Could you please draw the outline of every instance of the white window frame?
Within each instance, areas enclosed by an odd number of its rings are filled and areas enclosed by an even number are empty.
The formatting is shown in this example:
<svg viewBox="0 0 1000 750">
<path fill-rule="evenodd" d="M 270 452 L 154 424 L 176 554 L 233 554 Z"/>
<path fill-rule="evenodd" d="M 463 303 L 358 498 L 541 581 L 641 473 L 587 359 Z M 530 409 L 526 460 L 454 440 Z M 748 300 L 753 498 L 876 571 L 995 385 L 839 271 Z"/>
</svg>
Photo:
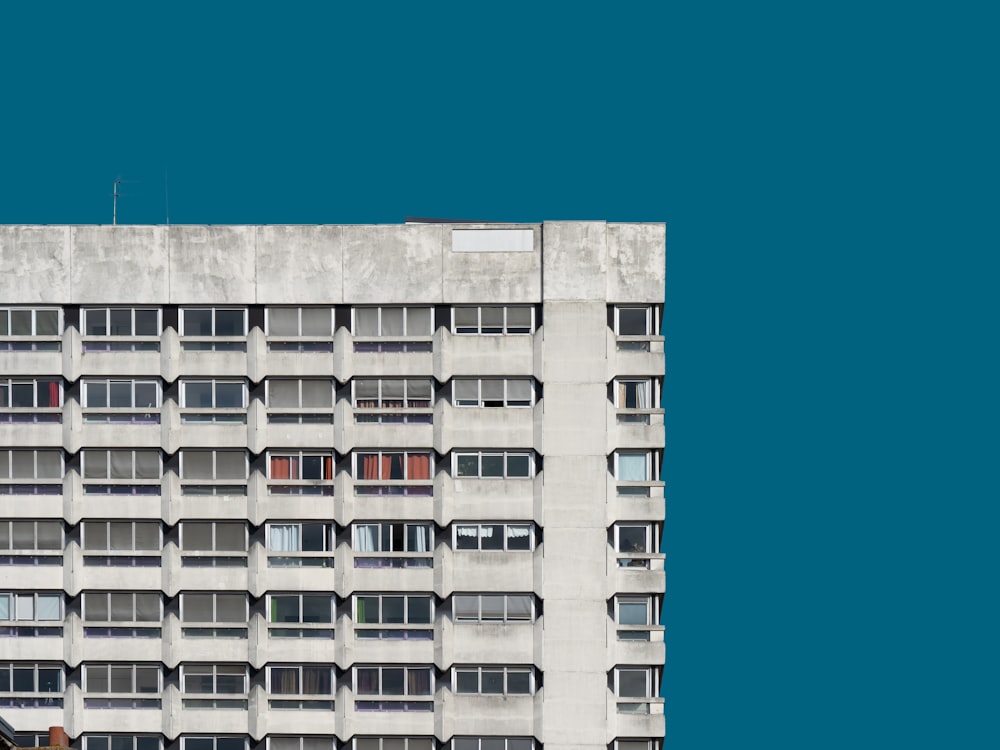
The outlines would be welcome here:
<svg viewBox="0 0 1000 750">
<path fill-rule="evenodd" d="M 657 598 L 651 595 L 635 594 L 616 594 L 614 597 L 614 610 L 615 624 L 620 626 L 631 627 L 652 627 L 656 625 L 654 613 L 658 611 L 658 607 Z M 638 604 L 643 603 L 646 607 L 646 622 L 641 624 L 637 623 L 633 624 L 622 623 L 621 618 L 621 604 Z"/>
<path fill-rule="evenodd" d="M 41 376 L 35 377 L 5 376 L 0 378 L 0 389 L 6 389 L 7 397 L 7 404 L 0 406 L 3 411 L 10 410 L 34 409 L 49 410 L 60 410 L 64 404 L 64 384 L 61 376 Z M 58 406 L 39 406 L 39 389 L 42 382 L 56 382 L 58 389 Z M 28 406 L 12 406 L 12 396 L 14 386 L 27 385 L 32 385 L 32 404 Z"/>
<path fill-rule="evenodd" d="M 303 626 L 316 626 L 326 630 L 332 630 L 335 624 L 336 616 L 336 595 L 328 592 L 306 591 L 296 592 L 275 592 L 267 594 L 267 603 L 266 618 L 268 626 L 272 628 L 299 628 Z M 306 596 L 326 599 L 329 605 L 329 620 L 314 622 L 307 622 L 303 620 L 304 603 L 302 599 Z M 273 619 L 274 598 L 294 598 L 298 599 L 299 620 L 295 621 L 278 621 Z"/>
<path fill-rule="evenodd" d="M 530 624 L 535 622 L 537 618 L 537 608 L 534 594 L 528 593 L 465 592 L 456 592 L 452 595 L 451 610 L 452 622 L 459 623 L 490 624 L 502 623 L 507 624 L 513 623 L 522 624 Z M 504 611 L 502 619 L 483 619 L 482 600 L 483 596 L 504 596 Z M 475 620 L 464 617 L 459 618 L 456 612 L 455 597 L 477 597 L 477 608 L 478 614 Z M 527 596 L 530 603 L 530 613 L 528 618 L 510 617 L 509 598 L 513 596 Z"/>
<path fill-rule="evenodd" d="M 363 376 L 352 379 L 351 384 L 351 399 L 352 407 L 357 410 L 393 410 L 416 409 L 433 409 L 435 392 L 433 377 L 414 377 L 398 378 L 371 376 Z M 356 393 L 356 388 L 358 380 L 370 380 L 378 382 L 377 406 L 360 406 L 358 397 Z M 384 401 L 391 400 L 383 395 L 383 384 L 387 382 L 401 382 L 403 386 L 402 404 L 398 406 L 385 404 Z M 430 384 L 430 396 L 426 399 L 418 399 L 410 398 L 408 393 L 410 385 L 414 380 Z M 427 401 L 429 406 L 411 406 L 410 401 Z"/>
<path fill-rule="evenodd" d="M 293 740 L 298 744 L 296 750 L 318 750 L 311 744 L 307 746 L 306 740 L 319 741 L 314 744 L 322 742 L 324 746 L 321 750 L 337 750 L 336 738 L 331 736 L 301 735 L 271 735 L 269 734 L 266 739 L 266 746 L 267 750 L 278 750 L 272 742 L 275 739 L 286 741 Z"/>
<path fill-rule="evenodd" d="M 92 623 L 106 624 L 112 626 L 120 625 L 124 627 L 129 627 L 139 624 L 144 627 L 152 627 L 161 625 L 163 617 L 163 597 L 160 591 L 84 591 L 81 612 L 81 618 L 85 624 Z M 87 611 L 87 600 L 91 598 L 104 597 L 109 619 L 112 614 L 111 596 L 127 596 L 131 597 L 132 620 L 116 620 L 112 619 L 102 620 L 90 619 L 86 617 Z M 158 604 L 159 614 L 156 619 L 140 620 L 136 618 L 137 613 L 136 596 L 155 596 Z"/>
<path fill-rule="evenodd" d="M 236 557 L 247 557 L 249 550 L 249 535 L 245 521 L 211 520 L 192 519 L 181 521 L 179 531 L 179 543 L 182 556 L 194 556 L 198 555 Z M 217 545 L 217 525 L 222 523 L 242 527 L 244 542 L 243 550 L 218 550 Z M 210 550 L 187 549 L 185 545 L 185 529 L 194 524 L 207 524 L 211 526 L 212 546 Z"/>
<path fill-rule="evenodd" d="M 124 306 L 94 307 L 89 306 L 81 308 L 81 335 L 85 338 L 125 338 L 158 339 L 162 332 L 162 308 L 153 306 L 142 306 L 134 307 Z M 156 334 L 136 334 L 136 311 L 152 311 L 156 313 Z M 128 310 L 130 314 L 130 324 L 131 332 L 126 334 L 110 332 L 111 327 L 110 318 L 112 310 Z M 93 334 L 87 333 L 87 318 L 91 312 L 105 312 L 105 328 L 107 332 L 103 334 Z"/>
<path fill-rule="evenodd" d="M 352 337 L 367 338 L 384 338 L 393 339 L 412 338 L 431 339 L 435 330 L 434 307 L 426 305 L 382 305 L 378 306 L 364 305 L 359 305 L 351 307 L 351 329 Z M 403 316 L 404 332 L 400 334 L 385 334 L 382 329 L 382 312 L 386 309 L 403 309 Z M 373 336 L 364 336 L 358 333 L 357 314 L 358 309 L 375 309 L 377 313 L 377 325 L 378 333 Z M 411 333 L 409 318 L 411 309 L 427 310 L 429 314 L 430 326 L 431 330 L 425 333 Z"/>
<path fill-rule="evenodd" d="M 660 542 L 658 525 L 652 522 L 631 522 L 623 521 L 614 524 L 614 537 L 615 551 L 621 555 L 639 555 L 654 554 L 659 551 Z M 621 550 L 620 532 L 622 528 L 643 528 L 646 532 L 646 549 L 641 551 L 637 550 Z"/>
<path fill-rule="evenodd" d="M 242 625 L 244 629 L 249 625 L 249 605 L 247 592 L 232 591 L 184 591 L 179 594 L 179 618 L 182 624 L 191 625 L 220 625 L 225 628 L 238 628 Z M 218 596 L 242 597 L 243 605 L 243 616 L 237 620 L 220 620 L 218 610 Z M 186 610 L 192 596 L 211 597 L 212 603 L 212 620 L 188 620 Z"/>
<path fill-rule="evenodd" d="M 62 308 L 53 306 L 25 307 L 17 306 L 0 307 L 0 337 L 22 338 L 27 337 L 39 337 L 51 339 L 61 339 L 64 328 L 64 321 Z M 25 334 L 14 334 L 10 332 L 10 316 L 13 311 L 26 311 L 31 312 L 31 333 Z M 46 312 L 55 310 L 57 314 L 56 333 L 52 334 L 38 334 L 37 316 L 38 312 Z"/>
<path fill-rule="evenodd" d="M 317 521 L 278 521 L 268 522 L 266 526 L 267 555 L 287 556 L 291 555 L 314 554 L 332 555 L 335 549 L 335 526 L 333 522 L 315 520 Z M 297 528 L 298 543 L 299 549 L 295 550 L 276 550 L 271 547 L 273 527 L 290 527 Z M 302 550 L 303 538 L 303 529 L 304 525 L 316 525 L 324 527 L 324 550 Z"/>
<path fill-rule="evenodd" d="M 37 553 L 45 553 L 62 556 L 65 545 L 65 529 L 61 520 L 51 519 L 38 520 L 13 518 L 15 519 L 0 519 L 0 526 L 7 525 L 7 546 L 0 547 L 2 551 Z M 27 548 L 14 546 L 14 523 L 21 524 L 33 524 L 33 547 Z M 39 546 L 39 535 L 38 530 L 40 523 L 53 528 L 58 528 L 60 540 L 58 547 L 47 547 L 43 548 Z"/>
<path fill-rule="evenodd" d="M 89 448 L 81 451 L 81 474 L 84 484 L 90 483 L 121 482 L 148 484 L 160 484 L 163 476 L 163 458 L 162 453 L 159 449 L 151 448 L 132 449 L 128 448 Z M 159 468 L 158 476 L 154 478 L 150 477 L 136 478 L 136 453 L 143 453 L 156 454 Z M 131 452 L 131 477 L 111 478 L 111 459 L 109 455 L 113 452 Z M 101 454 L 103 454 L 106 477 L 87 477 L 87 463 L 96 462 Z"/>
<path fill-rule="evenodd" d="M 536 390 L 534 378 L 525 377 L 521 378 L 508 377 L 502 378 L 476 378 L 456 377 L 452 379 L 451 387 L 452 405 L 457 408 L 532 408 L 536 402 Z M 498 406 L 487 406 L 483 397 L 483 381 L 501 381 L 503 385 L 503 403 Z M 523 403 L 519 400 L 515 403 L 511 403 L 509 384 L 513 381 L 524 382 L 529 382 L 530 394 L 528 403 Z M 456 391 L 456 384 L 461 383 L 467 383 L 475 381 L 477 393 L 476 403 L 466 403 L 471 399 L 460 399 Z"/>
<path fill-rule="evenodd" d="M 0 691 L 1 695 L 29 693 L 35 695 L 45 696 L 62 695 L 66 688 L 66 671 L 64 665 L 60 663 L 18 661 L 14 660 L 0 661 L 0 671 L 9 671 L 8 683 L 12 688 L 5 691 Z M 29 667 L 33 669 L 33 677 L 34 689 L 30 691 L 18 691 L 13 689 L 13 669 L 25 669 Z M 59 685 L 57 690 L 51 691 L 40 691 L 39 674 L 40 669 L 58 670 L 59 676 Z"/>
<path fill-rule="evenodd" d="M 154 739 L 157 744 L 157 750 L 162 750 L 163 746 L 162 736 L 157 734 L 139 734 L 117 733 L 107 734 L 94 733 L 83 735 L 84 744 L 83 745 L 84 750 L 96 750 L 91 746 L 90 739 L 105 739 L 106 745 L 102 750 L 111 750 L 112 746 L 112 737 L 117 737 L 128 736 L 132 738 L 132 750 L 136 750 L 137 746 L 137 740 L 142 739 Z"/>
<path fill-rule="evenodd" d="M 125 377 L 119 378 L 110 377 L 106 378 L 83 378 L 81 385 L 82 409 L 119 410 L 133 409 L 138 410 L 159 410 L 162 406 L 162 384 L 159 378 L 145 378 L 141 377 L 131 378 Z M 127 406 L 110 406 L 110 387 L 112 383 L 128 383 L 131 391 L 131 404 Z M 150 384 L 154 386 L 156 394 L 155 404 L 150 405 L 136 403 L 135 387 L 140 384 L 146 385 Z M 98 406 L 90 404 L 91 396 L 91 387 L 104 385 L 106 406 Z"/>
<path fill-rule="evenodd" d="M 188 448 L 180 450 L 179 467 L 181 481 L 194 483 L 203 482 L 247 482 L 249 478 L 249 459 L 246 449 L 233 449 L 211 448 L 207 449 L 193 448 Z M 240 478 L 217 478 L 217 456 L 221 453 L 242 453 L 244 460 L 244 476 Z M 184 468 L 185 454 L 196 453 L 212 453 L 212 477 L 186 477 Z"/>
<path fill-rule="evenodd" d="M 476 736 L 472 737 L 468 736 L 456 736 L 448 743 L 447 747 L 451 750 L 465 750 L 464 745 L 470 741 L 476 742 L 476 750 L 481 750 L 483 739 L 496 740 L 500 739 L 504 740 L 505 750 L 510 750 L 510 741 L 518 741 L 520 743 L 527 741 L 531 750 L 537 750 L 538 745 L 533 737 L 500 737 L 494 736 L 486 737 Z M 459 742 L 463 742 L 460 748 Z M 520 750 L 520 748 L 515 748 L 515 750 Z"/>
<path fill-rule="evenodd" d="M 613 385 L 614 406 L 618 409 L 644 408 L 651 409 L 659 408 L 660 398 L 659 378 L 636 376 L 637 377 L 625 376 L 614 378 Z M 645 407 L 628 407 L 621 403 L 620 387 L 618 386 L 629 383 L 641 383 L 646 385 L 649 402 L 649 406 Z"/>
<path fill-rule="evenodd" d="M 357 482 L 433 482 L 435 474 L 435 454 L 433 450 L 427 449 L 379 449 L 355 448 L 352 457 L 353 479 Z M 399 455 L 403 457 L 403 478 L 393 479 L 380 477 L 372 479 L 366 479 L 362 477 L 363 471 L 363 456 L 374 455 L 378 457 L 380 473 L 381 474 L 382 459 L 386 456 Z M 416 479 L 408 476 L 409 464 L 408 455 L 414 455 L 427 456 L 429 463 L 428 479 Z"/>
<path fill-rule="evenodd" d="M 157 520 L 132 520 L 118 519 L 106 520 L 84 519 L 81 526 L 81 539 L 83 554 L 114 555 L 154 555 L 158 556 L 162 553 L 163 541 L 162 523 Z M 158 544 L 155 549 L 136 549 L 136 524 L 146 524 L 156 527 Z M 111 526 L 113 524 L 128 524 L 131 528 L 131 546 L 126 550 L 111 550 Z M 103 525 L 106 544 L 105 548 L 91 547 L 88 538 L 93 533 L 88 530 L 93 529 L 98 525 Z"/>
<path fill-rule="evenodd" d="M 0 455 L 6 454 L 6 463 L 7 471 L 6 475 L 0 473 L 0 480 L 6 480 L 28 482 L 61 482 L 65 475 L 65 456 L 63 450 L 54 448 L 39 449 L 11 448 L 9 449 L 0 449 Z M 60 477 L 38 477 L 38 457 L 40 453 L 49 454 L 58 454 L 60 465 Z M 13 477 L 13 463 L 12 458 L 14 453 L 25 453 L 32 452 L 33 460 L 33 475 L 29 477 Z"/>
<path fill-rule="evenodd" d="M 206 699 L 213 697 L 240 698 L 247 698 L 249 694 L 249 672 L 246 664 L 225 663 L 221 664 L 211 663 L 180 664 L 180 685 L 182 697 L 197 697 L 206 696 Z M 243 692 L 218 692 L 219 667 L 241 667 L 243 672 Z M 202 669 L 210 669 L 214 690 L 210 692 L 192 692 L 187 690 L 186 680 L 193 668 Z M 229 674 L 223 675 L 229 677 L 235 675 Z M 196 673 L 198 677 L 205 675 Z"/>
<path fill-rule="evenodd" d="M 658 335 L 659 327 L 659 308 L 655 305 L 629 304 L 616 304 L 614 307 L 614 331 L 617 336 L 644 337 L 653 337 Z M 620 333 L 620 311 L 624 309 L 644 309 L 646 313 L 646 333 L 642 334 L 624 334 Z"/>
<path fill-rule="evenodd" d="M 452 452 L 452 477 L 456 480 L 492 479 L 497 480 L 501 479 L 506 480 L 510 479 L 517 480 L 531 480 L 536 476 L 535 455 L 534 450 L 502 450 L 488 449 L 480 450 L 456 449 Z M 482 456 L 494 457 L 499 455 L 503 457 L 504 465 L 504 472 L 502 476 L 496 476 L 492 475 L 484 476 L 482 472 Z M 509 474 L 508 459 L 512 456 L 528 456 L 528 476 Z M 458 469 L 459 457 L 476 456 L 478 461 L 478 473 L 474 475 L 467 474 L 459 475 Z"/>
<path fill-rule="evenodd" d="M 380 592 L 376 593 L 356 592 L 352 596 L 351 610 L 355 628 L 377 627 L 387 626 L 414 629 L 428 629 L 434 627 L 436 606 L 434 595 L 406 592 Z M 404 623 L 388 623 L 384 622 L 383 614 L 384 610 L 382 600 L 387 597 L 399 597 L 403 598 L 404 614 Z M 379 602 L 379 615 L 378 622 L 367 621 L 360 623 L 358 611 L 359 598 L 377 598 Z M 410 598 L 428 599 L 430 611 L 430 622 L 410 622 Z"/>
<path fill-rule="evenodd" d="M 351 524 L 352 534 L 352 548 L 356 554 L 399 554 L 408 553 L 432 556 L 434 551 L 436 542 L 435 537 L 435 523 L 427 521 L 406 521 L 382 520 L 380 521 L 357 521 Z M 413 550 L 405 549 L 408 544 L 409 535 L 407 531 L 410 526 L 426 527 L 428 531 L 428 550 Z M 393 525 L 400 523 L 403 527 L 402 537 L 404 549 L 399 550 L 383 548 L 383 535 L 386 531 L 385 527 Z M 376 537 L 378 549 L 370 551 L 358 551 L 358 533 L 362 527 L 377 526 L 378 532 Z M 392 535 L 391 528 L 387 533 L 389 545 L 391 545 Z"/>
<path fill-rule="evenodd" d="M 537 317 L 534 305 L 518 305 L 496 304 L 494 305 L 457 305 L 452 307 L 451 314 L 452 330 L 455 335 L 531 335 L 537 331 Z M 509 329 L 508 316 L 510 309 L 529 309 L 531 314 L 529 327 L 528 331 L 517 330 L 512 333 Z M 503 311 L 500 331 L 493 331 L 483 332 L 484 328 L 494 328 L 494 326 L 484 326 L 482 320 L 482 308 L 499 308 Z M 456 313 L 458 309 L 476 309 L 476 330 L 459 330 Z M 463 329 L 472 327 L 463 325 Z M 519 329 L 523 326 L 513 326 Z"/>
<path fill-rule="evenodd" d="M 270 411 L 296 410 L 313 411 L 320 413 L 326 413 L 332 411 L 336 405 L 335 381 L 327 378 L 269 378 L 265 378 L 265 400 L 266 408 Z M 303 405 L 303 391 L 302 386 L 304 381 L 319 381 L 329 383 L 331 397 L 329 406 L 317 406 Z M 296 382 L 298 393 L 298 406 L 276 406 L 271 403 L 271 386 L 274 382 L 279 380 L 283 382 Z"/>
<path fill-rule="evenodd" d="M 644 750 L 660 750 L 660 741 L 656 739 L 630 738 L 614 739 L 613 750 L 631 750 L 621 743 L 630 743 L 631 746 L 641 742 Z"/>
<path fill-rule="evenodd" d="M 365 700 L 377 698 L 383 698 L 404 700 L 413 698 L 433 700 L 436 689 L 436 680 L 435 669 L 433 665 L 402 664 L 355 664 L 352 668 L 352 678 L 351 687 L 357 699 Z M 384 681 L 382 676 L 383 670 L 400 669 L 404 671 L 403 677 L 404 693 L 400 695 L 387 695 L 382 692 Z M 358 683 L 358 669 L 377 669 L 379 676 L 379 693 L 360 693 L 357 687 Z M 425 670 L 429 672 L 430 686 L 428 693 L 409 694 L 407 674 L 411 670 Z"/>
<path fill-rule="evenodd" d="M 516 696 L 532 696 L 536 693 L 535 670 L 530 666 L 506 665 L 455 665 L 451 671 L 451 692 L 456 695 L 483 695 L 509 697 Z M 482 674 L 484 670 L 491 672 L 503 672 L 504 689 L 498 693 L 487 693 L 483 691 L 483 679 Z M 509 691 L 508 682 L 508 676 L 511 672 L 520 674 L 527 673 L 529 677 L 528 692 L 522 693 L 514 693 Z M 477 676 L 477 691 L 458 691 L 458 677 L 460 672 L 465 673 L 475 672 Z"/>
<path fill-rule="evenodd" d="M 621 449 L 614 452 L 614 476 L 617 481 L 636 481 L 647 482 L 656 481 L 653 478 L 653 473 L 654 455 L 658 453 L 652 450 L 632 449 Z M 641 480 L 625 480 L 620 478 L 620 456 L 623 455 L 634 456 L 643 455 L 645 459 L 645 478 Z"/>
<path fill-rule="evenodd" d="M 218 740 L 222 739 L 227 740 L 237 740 L 243 743 L 243 750 L 248 750 L 247 739 L 245 736 L 214 736 L 193 734 L 180 737 L 183 750 L 190 750 L 187 746 L 187 740 L 191 739 L 198 740 L 211 740 L 213 750 L 218 750 Z"/>
<path fill-rule="evenodd" d="M 248 333 L 248 312 L 246 306 L 229 306 L 225 305 L 213 306 L 194 306 L 182 306 L 178 311 L 179 336 L 191 338 L 217 338 L 230 339 L 245 338 Z M 185 332 L 185 318 L 188 310 L 211 310 L 212 334 L 193 334 Z M 216 316 L 219 311 L 240 311 L 242 315 L 242 333 L 234 336 L 225 336 L 215 333 L 217 326 Z"/>
<path fill-rule="evenodd" d="M 83 678 L 82 687 L 84 693 L 106 696 L 115 695 L 155 695 L 159 696 L 162 692 L 163 682 L 163 671 L 160 665 L 153 663 L 120 663 L 98 662 L 86 662 L 82 665 Z M 114 691 L 110 689 L 112 667 L 131 667 L 132 691 Z M 157 672 L 157 688 L 153 691 L 141 691 L 137 690 L 136 675 L 138 668 L 155 668 Z M 90 684 L 90 669 L 105 667 L 109 687 L 108 691 L 96 691 Z"/>
<path fill-rule="evenodd" d="M 281 340 L 299 339 L 316 340 L 320 341 L 332 339 L 335 331 L 335 308 L 324 306 L 299 306 L 269 305 L 265 308 L 265 336 L 270 339 Z M 326 334 L 302 334 L 302 309 L 313 309 L 324 310 L 329 313 L 330 332 Z M 297 319 L 297 333 L 291 334 L 277 334 L 271 331 L 271 312 L 277 308 L 284 310 L 295 310 Z"/>
<path fill-rule="evenodd" d="M 65 616 L 65 598 L 63 592 L 37 592 L 15 591 L 2 591 L 0 595 L 0 600 L 6 599 L 8 615 L 6 618 L 0 616 L 0 622 L 9 622 L 13 624 L 24 623 L 57 623 L 62 624 Z M 39 613 L 39 600 L 43 597 L 49 600 L 54 599 L 58 601 L 59 615 L 54 618 L 40 618 Z M 32 617 L 28 618 L 20 617 L 21 611 L 20 600 L 30 600 Z"/>
<path fill-rule="evenodd" d="M 485 522 L 454 522 L 452 526 L 452 549 L 457 553 L 484 551 L 493 552 L 532 552 L 535 548 L 535 526 L 533 522 Z M 485 526 L 502 526 L 503 540 L 503 546 L 498 549 L 482 549 L 482 543 L 483 535 L 482 531 Z M 508 527 L 524 527 L 528 526 L 528 538 L 529 542 L 527 550 L 516 549 L 512 550 L 508 548 L 510 536 Z M 477 549 L 459 548 L 460 528 L 476 528 Z"/>
<path fill-rule="evenodd" d="M 268 480 L 274 482 L 308 482 L 312 483 L 321 482 L 326 483 L 334 481 L 336 474 L 336 457 L 334 453 L 307 449 L 303 450 L 278 449 L 266 452 L 266 471 Z M 306 457 L 311 458 L 331 459 L 330 477 L 306 478 L 301 477 L 304 461 Z M 271 462 L 273 458 L 284 458 L 295 459 L 297 463 L 299 476 L 295 476 L 287 478 L 276 478 L 272 476 L 272 466 Z M 321 474 L 325 472 L 325 460 L 321 465 Z"/>
<path fill-rule="evenodd" d="M 180 379 L 180 408 L 199 411 L 207 410 L 228 412 L 238 410 L 244 410 L 248 408 L 248 387 L 245 379 L 233 378 L 188 377 Z M 218 398 L 217 387 L 221 385 L 240 385 L 242 393 L 241 406 L 233 407 L 221 407 L 216 405 Z M 196 405 L 188 405 L 187 400 L 187 386 L 193 384 L 205 384 L 210 384 L 212 391 L 212 404 L 208 406 Z"/>
<path fill-rule="evenodd" d="M 614 667 L 614 693 L 617 698 L 633 699 L 639 701 L 647 701 L 651 699 L 657 698 L 655 686 L 659 686 L 659 673 L 656 667 L 649 666 L 628 665 Z M 645 676 L 646 686 L 643 696 L 623 696 L 620 692 L 620 675 L 622 671 L 635 672 L 643 672 Z"/>
<path fill-rule="evenodd" d="M 268 665 L 266 675 L 266 689 L 269 698 L 304 698 L 316 696 L 328 696 L 332 702 L 337 689 L 335 669 L 333 665 L 317 663 L 299 664 L 280 663 Z M 330 692 L 308 693 L 301 690 L 304 685 L 303 674 L 303 669 L 323 669 L 328 670 L 330 677 Z M 298 676 L 299 692 L 291 693 L 278 693 L 273 691 L 272 674 L 273 669 L 298 669 Z"/>
<path fill-rule="evenodd" d="M 378 750 L 383 750 L 383 742 L 385 739 L 400 740 L 404 740 L 404 750 L 436 750 L 437 744 L 433 737 L 427 736 L 417 736 L 405 737 L 393 736 L 389 737 L 361 736 L 356 736 L 351 740 L 349 745 L 344 746 L 345 750 L 358 750 L 358 744 L 359 740 L 366 740 L 366 747 L 372 741 L 376 742 Z M 411 748 L 411 742 L 415 744 Z"/>
</svg>

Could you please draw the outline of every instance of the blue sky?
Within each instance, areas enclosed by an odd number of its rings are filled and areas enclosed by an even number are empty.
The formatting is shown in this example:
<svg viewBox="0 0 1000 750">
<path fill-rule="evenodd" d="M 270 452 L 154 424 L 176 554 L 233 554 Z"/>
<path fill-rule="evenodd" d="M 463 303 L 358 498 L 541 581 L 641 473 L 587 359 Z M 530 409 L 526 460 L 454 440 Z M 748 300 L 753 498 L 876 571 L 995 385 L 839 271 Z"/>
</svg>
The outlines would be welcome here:
<svg viewBox="0 0 1000 750">
<path fill-rule="evenodd" d="M 619 7 L 578 4 L 269 4 L 175 2 L 6 5 L 0 14 L 4 106 L 0 112 L 0 223 L 110 223 L 112 180 L 123 177 L 120 223 L 164 223 L 178 223 L 368 223 L 422 216 L 499 220 L 606 219 L 668 222 L 667 342 L 667 748 L 996 747 L 997 665 L 996 361 L 997 275 L 996 21 L 979 4 L 873 3 L 634 3 Z"/>
</svg>

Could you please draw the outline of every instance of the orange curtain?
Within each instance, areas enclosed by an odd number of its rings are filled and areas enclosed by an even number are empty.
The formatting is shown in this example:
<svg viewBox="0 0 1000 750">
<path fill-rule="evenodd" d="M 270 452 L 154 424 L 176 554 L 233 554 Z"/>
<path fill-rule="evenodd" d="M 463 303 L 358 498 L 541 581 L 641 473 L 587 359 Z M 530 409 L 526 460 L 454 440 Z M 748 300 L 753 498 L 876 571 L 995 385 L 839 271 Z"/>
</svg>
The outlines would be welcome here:
<svg viewBox="0 0 1000 750">
<path fill-rule="evenodd" d="M 384 479 L 391 477 L 391 456 L 387 455 L 383 455 L 381 462 L 381 475 L 377 478 Z"/>
<path fill-rule="evenodd" d="M 409 479 L 420 480 L 425 480 L 430 479 L 429 458 L 429 454 L 411 453 L 407 457 L 407 475 Z"/>
<path fill-rule="evenodd" d="M 291 458 L 286 456 L 271 456 L 271 479 L 290 479 Z"/>
<path fill-rule="evenodd" d="M 377 455 L 365 455 L 363 463 L 363 479 L 367 480 L 378 479 L 378 462 L 379 460 Z"/>
<path fill-rule="evenodd" d="M 323 478 L 328 480 L 333 478 L 333 469 L 332 456 L 324 456 L 323 474 Z"/>
</svg>

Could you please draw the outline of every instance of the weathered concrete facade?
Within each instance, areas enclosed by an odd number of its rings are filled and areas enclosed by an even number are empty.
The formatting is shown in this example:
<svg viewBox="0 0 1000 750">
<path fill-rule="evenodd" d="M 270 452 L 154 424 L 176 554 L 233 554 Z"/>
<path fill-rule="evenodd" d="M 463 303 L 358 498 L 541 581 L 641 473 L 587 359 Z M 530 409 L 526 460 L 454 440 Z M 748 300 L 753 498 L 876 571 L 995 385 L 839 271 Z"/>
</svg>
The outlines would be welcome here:
<svg viewBox="0 0 1000 750">
<path fill-rule="evenodd" d="M 658 477 L 665 431 L 659 401 L 663 372 L 664 225 L 548 222 L 534 225 L 260 226 L 0 226 L 0 617 L 0 694 L 5 716 L 21 733 L 62 725 L 82 750 L 105 750 L 104 737 L 132 735 L 132 750 L 151 750 L 150 741 L 184 750 L 355 748 L 486 750 L 658 749 L 664 726 L 658 688 L 665 651 L 658 613 L 665 582 L 660 544 L 665 494 Z"/>
</svg>

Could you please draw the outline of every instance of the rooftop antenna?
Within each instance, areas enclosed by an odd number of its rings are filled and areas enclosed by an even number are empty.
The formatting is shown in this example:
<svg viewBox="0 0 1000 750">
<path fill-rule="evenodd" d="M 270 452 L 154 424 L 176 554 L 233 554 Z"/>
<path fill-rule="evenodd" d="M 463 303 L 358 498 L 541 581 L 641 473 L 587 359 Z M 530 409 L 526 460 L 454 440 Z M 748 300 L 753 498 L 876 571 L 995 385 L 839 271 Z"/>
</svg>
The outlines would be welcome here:
<svg viewBox="0 0 1000 750">
<path fill-rule="evenodd" d="M 125 183 L 137 182 L 130 180 L 125 180 L 121 178 L 117 178 L 114 182 L 113 187 L 113 225 L 117 225 L 117 201 L 119 197 L 125 197 L 126 194 L 122 194 L 118 192 L 118 186 Z"/>
</svg>

